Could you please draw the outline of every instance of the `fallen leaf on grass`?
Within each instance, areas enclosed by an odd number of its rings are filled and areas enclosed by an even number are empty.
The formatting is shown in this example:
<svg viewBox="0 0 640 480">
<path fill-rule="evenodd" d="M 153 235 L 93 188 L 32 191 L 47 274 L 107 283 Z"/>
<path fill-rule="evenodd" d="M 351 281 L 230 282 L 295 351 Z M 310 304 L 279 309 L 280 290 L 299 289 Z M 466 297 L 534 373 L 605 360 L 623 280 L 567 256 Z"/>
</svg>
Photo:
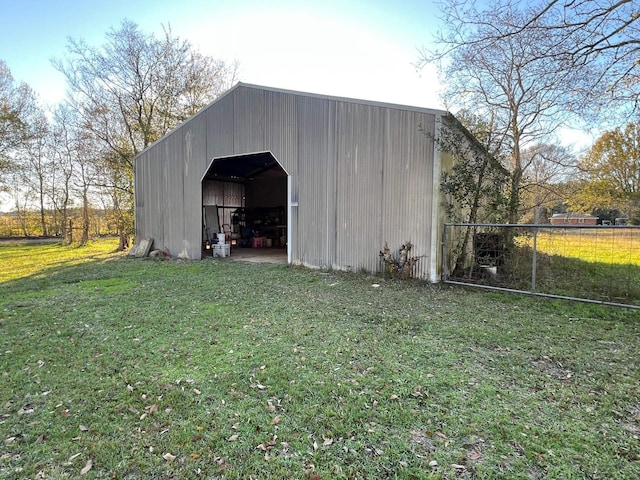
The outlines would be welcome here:
<svg viewBox="0 0 640 480">
<path fill-rule="evenodd" d="M 8 437 L 8 438 L 4 440 L 4 443 L 8 445 L 8 444 L 13 443 L 16 439 L 16 437 L 14 436 L 10 437 Z"/>
<path fill-rule="evenodd" d="M 334 440 L 330 438 L 324 438 L 323 445 L 324 446 L 329 446 L 333 444 Z"/>
<path fill-rule="evenodd" d="M 482 457 L 482 452 L 476 449 L 472 449 L 468 454 L 468 458 L 473 461 L 477 461 L 481 459 Z"/>
<path fill-rule="evenodd" d="M 170 453 L 166 453 L 163 455 L 163 459 L 165 459 L 167 461 L 171 461 L 175 460 L 176 456 L 175 456 Z"/>
<path fill-rule="evenodd" d="M 88 459 L 86 465 L 81 469 L 80 474 L 83 475 L 84 475 L 89 472 L 92 468 L 92 458 Z"/>
<path fill-rule="evenodd" d="M 239 436 L 238 434 L 235 434 L 228 438 L 229 443 L 230 442 L 232 442 L 237 440 Z"/>
<path fill-rule="evenodd" d="M 278 415 L 279 416 L 274 417 L 271 422 L 271 425 L 275 425 L 279 423 L 281 419 L 282 418 Z"/>
<path fill-rule="evenodd" d="M 383 450 L 373 446 L 367 446 L 366 448 L 365 446 L 365 451 L 373 456 L 381 456 L 384 454 Z"/>
<path fill-rule="evenodd" d="M 463 465 L 455 464 L 451 464 L 451 467 L 457 470 L 466 470 L 466 467 Z"/>
<path fill-rule="evenodd" d="M 81 453 L 78 453 L 73 455 L 68 459 L 68 463 L 72 463 L 75 459 L 81 455 Z"/>
<path fill-rule="evenodd" d="M 80 431 L 81 431 L 85 432 L 89 430 L 89 428 L 83 425 L 80 425 L 79 427 Z"/>
</svg>

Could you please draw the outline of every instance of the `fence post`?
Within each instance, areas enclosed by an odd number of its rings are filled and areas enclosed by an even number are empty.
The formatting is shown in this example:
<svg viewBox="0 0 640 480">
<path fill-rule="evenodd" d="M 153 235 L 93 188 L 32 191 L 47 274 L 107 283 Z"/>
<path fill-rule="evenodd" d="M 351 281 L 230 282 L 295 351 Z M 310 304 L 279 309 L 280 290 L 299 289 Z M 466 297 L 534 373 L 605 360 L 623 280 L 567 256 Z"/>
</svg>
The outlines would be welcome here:
<svg viewBox="0 0 640 480">
<path fill-rule="evenodd" d="M 536 282 L 537 260 L 537 237 L 538 229 L 533 227 L 533 240 L 532 265 L 531 286 L 531 290 L 534 294 L 536 290 Z"/>
</svg>

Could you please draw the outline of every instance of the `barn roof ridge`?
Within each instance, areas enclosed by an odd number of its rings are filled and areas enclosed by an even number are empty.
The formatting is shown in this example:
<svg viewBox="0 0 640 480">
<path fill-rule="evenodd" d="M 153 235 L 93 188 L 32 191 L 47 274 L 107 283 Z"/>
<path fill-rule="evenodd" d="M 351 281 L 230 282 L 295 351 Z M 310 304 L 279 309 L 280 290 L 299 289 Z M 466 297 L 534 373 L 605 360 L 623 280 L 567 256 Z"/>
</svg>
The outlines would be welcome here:
<svg viewBox="0 0 640 480">
<path fill-rule="evenodd" d="M 418 112 L 444 116 L 453 116 L 450 112 L 444 110 L 421 107 L 354 98 L 337 96 L 299 91 L 253 84 L 239 81 L 230 88 L 190 117 L 180 123 L 166 133 L 161 137 L 138 153 L 134 159 L 138 158 L 141 154 L 153 147 L 163 139 L 172 134 L 195 119 L 236 90 L 241 88 L 245 88 L 293 95 L 311 98 L 330 100 L 363 105 L 372 106 Z"/>
<path fill-rule="evenodd" d="M 302 91 L 262 85 L 242 82 L 238 82 L 231 90 L 240 87 L 251 88 L 260 90 L 306 97 L 346 102 L 371 106 L 377 106 L 381 107 L 415 111 L 443 115 L 450 113 L 445 110 L 401 104 L 390 102 L 362 99 L 358 98 Z"/>
</svg>

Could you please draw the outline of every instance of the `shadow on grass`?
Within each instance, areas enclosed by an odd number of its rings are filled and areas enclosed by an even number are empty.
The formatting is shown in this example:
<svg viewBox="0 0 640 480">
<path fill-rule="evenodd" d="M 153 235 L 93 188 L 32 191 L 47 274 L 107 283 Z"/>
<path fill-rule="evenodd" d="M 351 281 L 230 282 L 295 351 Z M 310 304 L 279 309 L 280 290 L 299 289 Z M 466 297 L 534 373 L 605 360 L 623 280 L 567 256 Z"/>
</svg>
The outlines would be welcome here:
<svg viewBox="0 0 640 480">
<path fill-rule="evenodd" d="M 552 295 L 571 297 L 580 299 L 614 303 L 636 306 L 640 306 L 640 266 L 629 264 L 625 265 L 600 262 L 589 262 L 578 259 L 538 252 L 536 256 L 536 267 L 534 273 L 533 264 L 533 250 L 529 247 L 517 247 L 505 257 L 504 263 L 493 272 L 478 267 L 449 276 L 450 280 L 474 284 Z"/>
<path fill-rule="evenodd" d="M 96 260 L 97 261 L 118 256 L 123 254 L 116 251 L 117 243 L 112 239 L 101 239 L 84 245 L 64 245 L 60 241 L 43 243 L 35 241 L 11 242 L 0 242 L 0 256 L 4 260 L 0 265 L 0 284 L 5 285 L 11 280 L 25 279 L 48 276 L 50 272 L 60 268 L 74 266 Z"/>
</svg>

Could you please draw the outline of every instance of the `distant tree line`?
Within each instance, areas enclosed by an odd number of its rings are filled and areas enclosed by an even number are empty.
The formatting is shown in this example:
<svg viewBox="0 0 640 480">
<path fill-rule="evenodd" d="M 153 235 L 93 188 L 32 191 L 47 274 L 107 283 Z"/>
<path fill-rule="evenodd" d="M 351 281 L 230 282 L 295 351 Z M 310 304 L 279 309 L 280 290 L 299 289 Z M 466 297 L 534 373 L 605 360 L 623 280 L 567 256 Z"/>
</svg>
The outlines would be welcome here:
<svg viewBox="0 0 640 480">
<path fill-rule="evenodd" d="M 199 53 L 189 42 L 173 35 L 170 28 L 164 28 L 162 37 L 142 32 L 135 23 L 125 21 L 117 28 L 107 32 L 104 44 L 98 47 L 87 45 L 83 40 L 69 39 L 65 57 L 53 61 L 54 67 L 66 77 L 67 95 L 59 104 L 46 109 L 39 103 L 36 93 L 26 84 L 15 80 L 5 62 L 0 59 L 0 192 L 12 203 L 9 218 L 24 219 L 23 234 L 36 235 L 33 223 L 34 213 L 38 221 L 37 235 L 55 235 L 69 239 L 69 220 L 79 226 L 78 242 L 84 243 L 89 239 L 97 210 L 106 214 L 110 230 L 120 238 L 120 248 L 125 248 L 133 234 L 133 159 L 141 151 L 219 96 L 236 81 L 237 66 Z"/>
<path fill-rule="evenodd" d="M 56 210 L 45 210 L 44 215 L 36 209 L 31 209 L 24 211 L 13 211 L 0 214 L 0 238 L 27 238 L 40 237 L 56 238 L 67 243 L 80 242 L 85 228 L 82 217 L 83 213 L 81 208 L 71 207 L 67 213 L 67 220 L 63 234 L 61 221 Z M 118 234 L 116 220 L 113 211 L 91 208 L 89 214 L 90 221 L 88 227 L 89 237 L 104 236 L 114 236 Z M 43 217 L 47 235 L 42 235 Z"/>
</svg>

